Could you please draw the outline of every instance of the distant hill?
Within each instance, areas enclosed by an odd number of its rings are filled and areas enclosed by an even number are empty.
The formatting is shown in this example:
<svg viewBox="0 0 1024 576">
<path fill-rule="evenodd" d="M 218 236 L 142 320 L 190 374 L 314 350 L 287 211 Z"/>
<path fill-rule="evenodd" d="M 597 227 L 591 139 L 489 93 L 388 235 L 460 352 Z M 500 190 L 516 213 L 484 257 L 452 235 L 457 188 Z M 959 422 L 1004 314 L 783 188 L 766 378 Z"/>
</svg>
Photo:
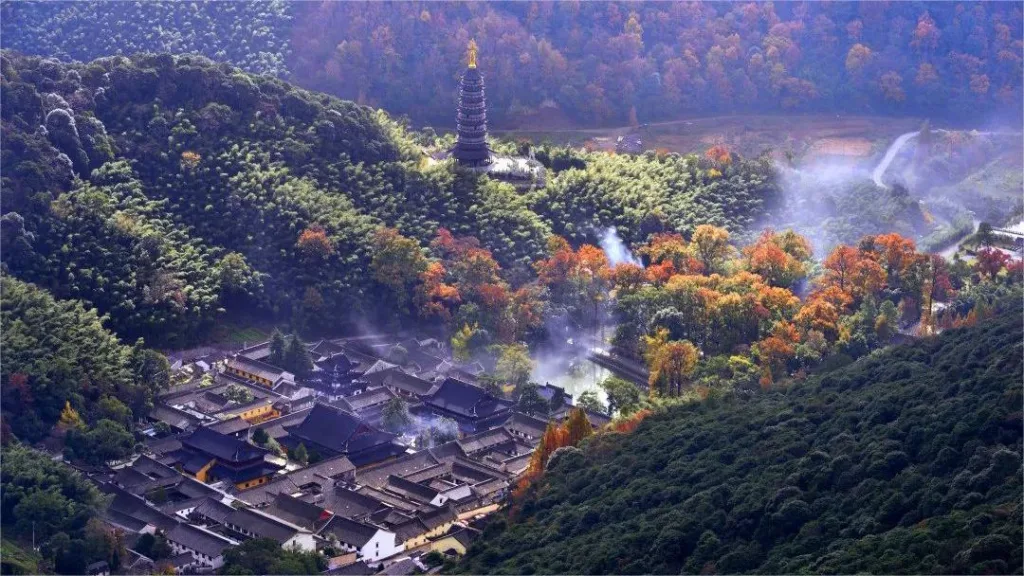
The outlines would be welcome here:
<svg viewBox="0 0 1024 576">
<path fill-rule="evenodd" d="M 82 60 L 144 52 L 196 53 L 255 72 L 285 77 L 301 85 L 409 115 L 417 122 L 452 127 L 455 119 L 450 105 L 470 37 L 480 45 L 480 66 L 488 81 L 491 121 L 506 128 L 530 116 L 569 118 L 580 126 L 615 125 L 705 114 L 802 112 L 887 114 L 956 119 L 1004 116 L 1020 119 L 1022 11 L 1012 2 L 616 2 L 366 2 L 269 2 L 2 2 L 3 47 L 30 54 Z"/>
<path fill-rule="evenodd" d="M 605 434 L 589 441 L 581 453 L 565 454 L 526 497 L 515 520 L 496 519 L 456 569 L 464 573 L 822 573 L 1020 573 L 1022 569 L 1022 367 L 1021 314 L 1018 310 L 981 327 L 949 331 L 941 336 L 879 352 L 783 392 L 692 404 L 649 418 L 631 435 Z"/>
</svg>

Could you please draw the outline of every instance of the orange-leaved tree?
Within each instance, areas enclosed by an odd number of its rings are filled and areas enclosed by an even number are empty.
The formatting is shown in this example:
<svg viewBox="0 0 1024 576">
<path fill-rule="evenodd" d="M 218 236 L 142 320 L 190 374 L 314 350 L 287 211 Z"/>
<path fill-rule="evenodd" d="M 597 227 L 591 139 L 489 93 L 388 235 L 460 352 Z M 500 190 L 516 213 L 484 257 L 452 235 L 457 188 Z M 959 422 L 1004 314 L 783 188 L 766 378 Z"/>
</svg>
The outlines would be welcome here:
<svg viewBox="0 0 1024 576">
<path fill-rule="evenodd" d="M 379 283 L 389 289 L 399 306 L 404 308 L 411 299 L 410 294 L 414 293 L 414 286 L 419 282 L 421 274 L 426 270 L 428 262 L 416 240 L 402 236 L 397 229 L 382 227 L 375 231 L 372 237 L 373 255 L 370 266 L 374 279 Z"/>
<path fill-rule="evenodd" d="M 730 235 L 726 229 L 709 225 L 700 225 L 695 228 L 691 241 L 691 247 L 703 266 L 703 274 L 709 274 L 719 270 L 722 264 L 732 253 L 732 248 L 729 242 Z"/>
<path fill-rule="evenodd" d="M 332 241 L 328 236 L 325 229 L 321 226 L 317 225 L 313 225 L 306 228 L 300 235 L 297 241 L 296 246 L 299 252 L 307 258 L 320 261 L 325 259 L 332 254 L 334 250 Z"/>
</svg>

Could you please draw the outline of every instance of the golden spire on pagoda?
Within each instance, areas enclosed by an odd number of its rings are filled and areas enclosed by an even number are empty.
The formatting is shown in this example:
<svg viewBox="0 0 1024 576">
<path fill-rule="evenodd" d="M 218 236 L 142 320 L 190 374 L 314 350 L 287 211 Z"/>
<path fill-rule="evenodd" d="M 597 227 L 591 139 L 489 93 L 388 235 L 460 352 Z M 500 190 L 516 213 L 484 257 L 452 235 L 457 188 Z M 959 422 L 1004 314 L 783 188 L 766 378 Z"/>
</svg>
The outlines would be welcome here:
<svg viewBox="0 0 1024 576">
<path fill-rule="evenodd" d="M 474 39 L 471 39 L 468 45 L 468 68 L 477 68 L 477 46 Z"/>
</svg>

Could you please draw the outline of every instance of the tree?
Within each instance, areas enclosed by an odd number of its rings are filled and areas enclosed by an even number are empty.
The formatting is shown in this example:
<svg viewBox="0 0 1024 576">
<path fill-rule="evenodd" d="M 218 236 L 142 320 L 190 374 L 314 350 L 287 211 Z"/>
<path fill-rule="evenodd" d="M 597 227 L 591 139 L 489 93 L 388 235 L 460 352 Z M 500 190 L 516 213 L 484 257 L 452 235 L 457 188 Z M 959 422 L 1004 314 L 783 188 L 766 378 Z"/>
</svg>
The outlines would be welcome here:
<svg viewBox="0 0 1024 576">
<path fill-rule="evenodd" d="M 858 301 L 868 295 L 875 294 L 886 284 L 886 271 L 878 262 L 873 252 L 844 245 L 840 245 L 835 248 L 823 262 L 823 266 L 826 270 L 823 280 L 824 284 L 834 284 Z"/>
<path fill-rule="evenodd" d="M 301 378 L 306 376 L 314 367 L 311 355 L 309 351 L 301 339 L 297 335 L 293 335 L 285 351 L 283 362 L 284 368 Z"/>
<path fill-rule="evenodd" d="M 945 300 L 949 294 L 953 289 L 950 277 L 949 267 L 944 257 L 936 254 L 933 254 L 928 256 L 928 274 L 925 291 L 926 301 L 926 310 L 930 322 L 935 300 Z"/>
<path fill-rule="evenodd" d="M 847 290 L 849 279 L 858 263 L 860 259 L 860 253 L 854 248 L 849 246 L 841 245 L 835 248 L 825 259 L 822 265 L 826 272 L 825 278 L 827 282 L 834 283 L 842 291 Z"/>
<path fill-rule="evenodd" d="M 806 239 L 792 230 L 787 230 L 777 234 L 771 230 L 765 230 L 755 243 L 742 249 L 747 258 L 748 268 L 753 272 L 763 277 L 768 284 L 779 287 L 789 287 L 806 276 L 808 263 L 812 256 L 812 248 Z"/>
<path fill-rule="evenodd" d="M 134 437 L 119 423 L 104 419 L 98 421 L 96 425 L 86 431 L 79 429 L 73 429 L 68 432 L 66 444 L 73 458 L 79 459 L 89 464 L 100 465 L 106 462 L 125 458 L 134 451 L 135 443 Z"/>
<path fill-rule="evenodd" d="M 67 519 L 68 501 L 59 491 L 51 490 L 44 491 L 40 490 L 29 493 L 21 498 L 13 508 L 13 512 L 17 523 L 18 531 L 25 535 L 29 534 L 34 530 L 38 539 L 44 540 L 59 529 Z"/>
<path fill-rule="evenodd" d="M 319 262 L 324 260 L 334 252 L 334 247 L 324 228 L 318 225 L 314 225 L 307 228 L 301 233 L 297 241 L 296 246 L 300 254 L 311 260 Z"/>
<path fill-rule="evenodd" d="M 633 383 L 614 376 L 610 376 L 598 384 L 606 392 L 608 399 L 608 414 L 612 415 L 618 412 L 626 416 L 639 408 L 641 401 L 641 392 L 639 387 Z"/>
<path fill-rule="evenodd" d="M 388 400 L 384 406 L 381 413 L 383 427 L 389 431 L 396 433 L 401 432 L 412 423 L 412 418 L 409 413 L 408 408 L 408 404 L 401 397 L 395 397 Z"/>
<path fill-rule="evenodd" d="M 221 570 L 226 574 L 317 574 L 326 569 L 327 561 L 323 555 L 317 552 L 307 552 L 294 549 L 282 548 L 278 541 L 268 538 L 254 538 L 243 541 L 239 546 L 227 548 L 224 553 L 224 565 Z"/>
<path fill-rule="evenodd" d="M 575 446 L 584 439 L 593 435 L 593 429 L 584 409 L 578 407 L 570 410 L 565 423 L 565 427 L 567 438 L 566 445 Z"/>
<path fill-rule="evenodd" d="M 370 266 L 374 279 L 389 290 L 400 308 L 404 310 L 411 301 L 414 286 L 419 280 L 420 275 L 426 270 L 427 262 L 417 241 L 403 236 L 396 229 L 383 227 L 375 232 L 372 239 L 374 251 Z"/>
<path fill-rule="evenodd" d="M 496 375 L 507 383 L 517 387 L 524 385 L 528 381 L 535 365 L 529 355 L 529 351 L 525 344 L 518 343 L 498 347 L 499 355 L 496 367 Z"/>
<path fill-rule="evenodd" d="M 262 428 L 255 428 L 253 432 L 252 438 L 254 442 L 258 445 L 262 446 L 266 445 L 270 438 L 269 434 Z"/>
<path fill-rule="evenodd" d="M 294 450 L 291 455 L 292 459 L 302 464 L 306 464 L 309 459 L 309 455 L 304 443 L 300 443 Z"/>
<path fill-rule="evenodd" d="M 683 385 L 687 384 L 696 366 L 699 355 L 698 351 L 692 343 L 685 341 L 667 341 L 657 346 L 649 357 L 649 384 L 652 395 L 677 396 L 682 392 Z"/>
<path fill-rule="evenodd" d="M 978 226 L 975 237 L 982 246 L 986 247 L 990 247 L 994 244 L 993 226 L 987 222 L 981 222 Z"/>
<path fill-rule="evenodd" d="M 254 393 L 246 387 L 238 385 L 230 384 L 224 389 L 223 396 L 227 399 L 234 402 L 239 405 L 248 403 L 254 401 Z"/>
<path fill-rule="evenodd" d="M 131 427 L 133 423 L 131 410 L 123 403 L 113 396 L 106 396 L 97 403 L 98 415 L 99 419 L 107 419 L 118 423 L 127 428 Z"/>
<path fill-rule="evenodd" d="M 913 240 L 894 233 L 875 236 L 873 242 L 879 252 L 882 264 L 884 264 L 890 287 L 901 287 L 907 278 L 907 274 L 917 263 L 916 247 Z"/>
<path fill-rule="evenodd" d="M 286 341 L 282 333 L 276 327 L 272 333 L 269 348 L 270 352 L 266 361 L 270 364 L 281 367 L 285 365 L 285 357 Z"/>
<path fill-rule="evenodd" d="M 695 228 L 691 243 L 697 256 L 701 263 L 705 274 L 709 274 L 719 270 L 721 265 L 731 252 L 729 241 L 730 236 L 728 230 L 710 225 L 700 225 Z"/>
<path fill-rule="evenodd" d="M 795 356 L 795 345 L 799 340 L 799 336 L 794 327 L 787 323 L 781 322 L 776 324 L 770 336 L 766 337 L 755 344 L 754 349 L 762 365 L 764 377 L 761 385 L 770 385 L 778 374 L 784 372 L 786 363 Z"/>
<path fill-rule="evenodd" d="M 455 359 L 463 362 L 469 360 L 471 356 L 470 345 L 471 340 L 478 327 L 477 325 L 470 326 L 469 324 L 463 324 L 462 328 L 457 331 L 452 335 L 451 340 L 453 355 Z"/>
<path fill-rule="evenodd" d="M 546 414 L 549 410 L 549 405 L 540 394 L 538 388 L 537 384 L 528 382 L 519 387 L 519 395 L 517 399 L 517 408 L 523 412 L 529 414 Z"/>
<path fill-rule="evenodd" d="M 984 248 L 976 252 L 977 265 L 977 270 L 983 275 L 987 275 L 990 279 L 994 280 L 1001 270 L 1005 268 L 1012 260 L 1010 256 L 1001 250 L 994 248 Z"/>
<path fill-rule="evenodd" d="M 594 390 L 587 390 L 580 394 L 576 402 L 578 406 L 592 412 L 603 413 L 607 412 L 607 407 L 603 404 Z"/>
<path fill-rule="evenodd" d="M 457 422 L 451 418 L 443 417 L 439 417 L 430 424 L 429 431 L 431 440 L 434 445 L 440 445 L 458 439 L 459 435 L 459 427 Z"/>
<path fill-rule="evenodd" d="M 165 537 L 161 532 L 154 534 L 144 533 L 137 539 L 133 549 L 137 552 L 153 560 L 160 560 L 170 557 L 171 553 L 171 548 Z"/>
<path fill-rule="evenodd" d="M 504 396 L 504 392 L 502 388 L 503 380 L 495 375 L 487 374 L 482 374 L 478 380 L 479 386 L 488 393 L 497 398 L 501 398 Z"/>
<path fill-rule="evenodd" d="M 599 321 L 599 307 L 606 297 L 612 274 L 605 252 L 596 246 L 586 244 L 574 251 L 564 238 L 553 236 L 548 241 L 549 257 L 535 264 L 539 283 L 549 289 L 553 301 L 566 307 L 580 323 L 595 324 Z"/>
<path fill-rule="evenodd" d="M 526 473 L 527 478 L 536 478 L 543 474 L 548 460 L 553 452 L 559 448 L 567 445 L 568 439 L 567 431 L 562 427 L 550 421 L 539 444 L 531 456 L 531 460 Z"/>
<path fill-rule="evenodd" d="M 648 243 L 638 251 L 650 259 L 650 263 L 655 265 L 664 264 L 670 264 L 673 272 L 681 274 L 692 274 L 699 273 L 702 269 L 702 265 L 693 255 L 693 250 L 686 243 L 682 236 L 676 233 L 660 233 L 654 235 Z M 616 269 L 616 279 L 619 275 L 619 269 L 624 265 L 620 265 Z"/>
<path fill-rule="evenodd" d="M 81 427 L 83 424 L 82 420 L 77 411 L 71 406 L 70 401 L 66 401 L 64 408 L 61 413 L 58 424 L 61 429 L 68 430 Z"/>
<path fill-rule="evenodd" d="M 453 312 L 463 300 L 459 288 L 455 285 L 447 282 L 447 270 L 441 262 L 430 262 L 420 277 L 420 288 L 417 294 L 416 299 L 420 316 L 426 318 L 436 316 L 446 323 L 451 319 Z"/>
</svg>

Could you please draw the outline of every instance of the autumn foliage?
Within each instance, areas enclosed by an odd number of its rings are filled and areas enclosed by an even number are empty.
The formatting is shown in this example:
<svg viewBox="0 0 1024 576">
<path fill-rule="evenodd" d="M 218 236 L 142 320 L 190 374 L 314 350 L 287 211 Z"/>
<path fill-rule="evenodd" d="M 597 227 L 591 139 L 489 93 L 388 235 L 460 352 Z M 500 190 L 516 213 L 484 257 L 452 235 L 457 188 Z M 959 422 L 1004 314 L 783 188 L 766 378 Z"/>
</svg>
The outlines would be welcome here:
<svg viewBox="0 0 1024 576">
<path fill-rule="evenodd" d="M 334 249 L 333 245 L 324 228 L 318 225 L 314 225 L 303 230 L 298 239 L 296 246 L 300 253 L 306 257 L 313 259 L 320 260 L 325 259 L 333 253 Z"/>
<path fill-rule="evenodd" d="M 560 448 L 568 446 L 576 446 L 583 440 L 593 435 L 594 431 L 584 409 L 580 408 L 572 408 L 563 423 L 559 424 L 550 421 L 540 442 L 533 452 L 527 469 L 520 478 L 512 492 L 514 497 L 521 497 L 526 490 L 543 475 L 546 466 L 552 454 Z"/>
</svg>

